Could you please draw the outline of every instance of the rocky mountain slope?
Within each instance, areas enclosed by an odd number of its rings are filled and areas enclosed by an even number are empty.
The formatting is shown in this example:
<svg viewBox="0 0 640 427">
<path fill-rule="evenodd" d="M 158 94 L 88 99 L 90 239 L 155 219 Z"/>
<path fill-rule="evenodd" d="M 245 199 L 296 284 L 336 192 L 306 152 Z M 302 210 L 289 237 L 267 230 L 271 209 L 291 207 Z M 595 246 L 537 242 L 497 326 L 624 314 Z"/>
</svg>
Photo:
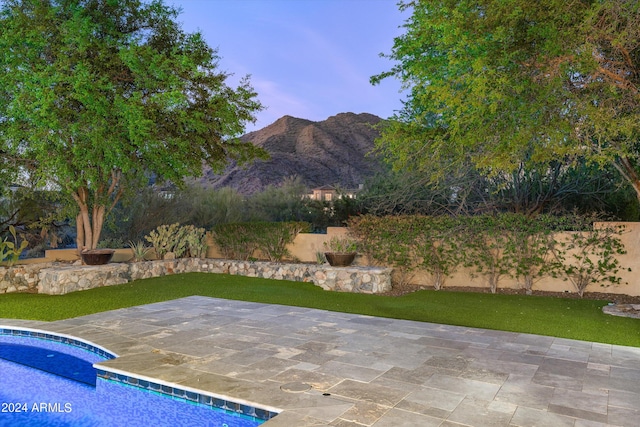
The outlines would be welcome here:
<svg viewBox="0 0 640 427">
<path fill-rule="evenodd" d="M 240 167 L 231 164 L 222 174 L 216 175 L 209 168 L 201 180 L 202 185 L 217 188 L 228 186 L 234 188 L 244 195 L 260 191 L 269 185 L 279 186 L 287 177 L 298 176 L 310 189 L 326 185 L 332 185 L 347 189 L 355 188 L 382 168 L 380 161 L 367 154 L 374 148 L 374 140 L 380 134 L 372 127 L 381 121 L 379 117 L 369 114 L 342 113 L 319 122 L 315 122 L 286 115 L 263 129 L 249 133 L 241 137 L 244 141 L 250 141 L 266 150 L 271 155 L 268 161 L 256 161 L 248 166 Z"/>
</svg>

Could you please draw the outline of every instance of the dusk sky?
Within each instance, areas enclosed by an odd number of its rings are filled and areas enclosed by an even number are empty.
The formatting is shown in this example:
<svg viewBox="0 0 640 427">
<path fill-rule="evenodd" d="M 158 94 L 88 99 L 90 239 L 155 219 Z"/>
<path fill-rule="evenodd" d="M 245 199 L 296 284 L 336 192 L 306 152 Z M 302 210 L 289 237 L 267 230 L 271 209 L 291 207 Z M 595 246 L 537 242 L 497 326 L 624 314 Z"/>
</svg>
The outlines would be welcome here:
<svg viewBox="0 0 640 427">
<path fill-rule="evenodd" d="M 248 74 L 260 100 L 267 108 L 258 114 L 258 121 L 246 131 L 261 129 L 284 115 L 319 121 L 341 112 L 370 113 L 386 118 L 401 108 L 400 82 L 391 78 L 374 87 L 368 82 L 371 76 L 390 69 L 394 63 L 378 54 L 390 52 L 394 38 L 402 33 L 401 26 L 411 12 L 399 12 L 396 0 L 165 0 L 167 4 L 182 8 L 183 12 L 178 18 L 186 32 L 201 31 L 210 46 L 217 48 L 221 58 L 220 69 L 235 74 L 228 82 L 234 87 L 240 78 Z"/>
</svg>

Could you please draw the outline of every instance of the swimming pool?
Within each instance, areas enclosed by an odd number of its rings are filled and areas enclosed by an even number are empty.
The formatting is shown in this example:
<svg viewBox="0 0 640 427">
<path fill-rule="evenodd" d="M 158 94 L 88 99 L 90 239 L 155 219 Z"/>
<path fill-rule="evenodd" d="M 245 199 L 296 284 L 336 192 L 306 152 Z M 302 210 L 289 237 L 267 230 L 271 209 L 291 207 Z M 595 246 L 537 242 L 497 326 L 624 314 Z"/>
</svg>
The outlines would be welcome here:
<svg viewBox="0 0 640 427">
<path fill-rule="evenodd" d="M 258 426 L 277 414 L 271 412 L 232 403 L 202 394 L 124 376 L 101 370 L 96 371 L 93 364 L 116 356 L 103 349 L 79 340 L 31 331 L 0 328 L 0 426 L 134 426 L 138 425 L 171 426 L 190 426 L 253 427 Z"/>
</svg>

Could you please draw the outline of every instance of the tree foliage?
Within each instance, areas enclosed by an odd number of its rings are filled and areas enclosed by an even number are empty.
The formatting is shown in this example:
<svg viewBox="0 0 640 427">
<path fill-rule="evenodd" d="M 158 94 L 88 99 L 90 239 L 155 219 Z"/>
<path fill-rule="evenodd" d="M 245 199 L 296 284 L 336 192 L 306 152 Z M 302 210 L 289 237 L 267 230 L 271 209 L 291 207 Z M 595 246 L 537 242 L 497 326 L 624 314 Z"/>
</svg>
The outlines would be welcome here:
<svg viewBox="0 0 640 427">
<path fill-rule="evenodd" d="M 277 222 L 288 221 L 305 221 L 309 211 L 305 205 L 305 197 L 308 191 L 300 177 L 289 177 L 284 180 L 280 186 L 269 185 L 263 191 L 255 193 L 247 198 L 246 217 L 251 221 Z"/>
<path fill-rule="evenodd" d="M 54 183 L 74 200 L 80 212 L 77 219 L 79 248 L 95 248 L 106 216 L 127 189 L 147 180 L 148 174 L 180 184 L 185 176 L 200 175 L 204 161 L 219 170 L 229 158 L 242 162 L 262 153 L 252 144 L 239 142 L 236 138 L 261 107 L 247 78 L 235 90 L 225 83 L 228 74 L 218 71 L 218 53 L 208 46 L 199 33 L 186 34 L 176 22 L 178 11 L 157 0 L 147 3 L 137 0 L 4 0 L 0 10 L 0 152 L 18 161 L 43 180 Z"/>
<path fill-rule="evenodd" d="M 469 162 L 489 176 L 501 173 L 512 173 L 522 168 L 544 168 L 553 161 L 568 165 L 581 161 L 601 166 L 613 165 L 632 186 L 640 198 L 640 177 L 638 173 L 640 130 L 640 3 L 626 0 L 580 0 L 569 2 L 558 0 L 460 0 L 416 1 L 400 3 L 400 9 L 413 12 L 405 25 L 405 33 L 396 38 L 389 58 L 397 63 L 390 71 L 372 77 L 373 84 L 391 76 L 400 78 L 409 94 L 402 110 L 388 123 L 378 144 L 380 150 L 399 168 L 415 168 L 429 171 L 431 178 L 437 180 L 457 173 Z"/>
<path fill-rule="evenodd" d="M 510 212 L 533 216 L 545 213 L 557 215 L 570 212 L 593 213 L 606 212 L 612 216 L 632 221 L 638 219 L 633 193 L 629 186 L 616 183 L 615 172 L 612 168 L 599 169 L 596 165 L 589 165 L 582 161 L 570 166 L 560 162 L 551 162 L 544 166 L 526 168 L 523 163 L 512 173 L 502 172 L 488 176 L 481 174 L 472 164 L 465 164 L 454 174 L 448 174 L 440 180 L 434 181 L 430 179 L 429 172 L 424 170 L 385 170 L 366 182 L 364 188 L 357 196 L 360 211 L 375 215 L 421 214 L 430 216 Z"/>
</svg>

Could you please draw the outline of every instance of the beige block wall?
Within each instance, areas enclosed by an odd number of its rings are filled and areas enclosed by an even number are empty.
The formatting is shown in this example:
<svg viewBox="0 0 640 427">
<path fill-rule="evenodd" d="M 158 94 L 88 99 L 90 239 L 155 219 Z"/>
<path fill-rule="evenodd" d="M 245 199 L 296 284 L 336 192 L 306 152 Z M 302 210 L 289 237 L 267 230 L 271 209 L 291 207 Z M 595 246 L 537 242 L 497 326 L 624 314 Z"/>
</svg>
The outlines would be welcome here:
<svg viewBox="0 0 640 427">
<path fill-rule="evenodd" d="M 602 287 L 598 284 L 591 285 L 587 288 L 587 292 L 608 292 L 640 296 L 640 222 L 612 223 L 623 224 L 626 229 L 621 238 L 628 253 L 618 256 L 622 267 L 618 274 L 622 277 L 622 284 Z M 300 261 L 313 263 L 317 262 L 316 253 L 325 251 L 324 243 L 329 241 L 334 236 L 339 236 L 347 233 L 347 229 L 340 227 L 329 227 L 326 234 L 310 234 L 302 233 L 297 236 L 293 243 L 288 247 L 294 258 Z M 471 271 L 466 269 L 460 269 L 456 274 L 446 279 L 445 286 L 488 287 L 482 277 L 472 277 Z M 572 282 L 560 279 L 545 278 L 535 283 L 534 289 L 538 290 L 558 292 L 575 292 Z M 74 261 L 79 258 L 75 249 L 64 250 L 52 250 L 46 251 L 45 259 L 41 259 L 37 261 L 29 260 L 29 262 L 62 261 Z M 430 281 L 428 275 L 424 272 L 418 271 L 413 273 L 410 283 L 428 285 Z M 117 249 L 114 258 L 114 262 L 126 262 L 132 258 L 131 249 Z M 210 237 L 207 258 L 224 258 Z M 499 287 L 506 288 L 517 288 L 519 283 L 505 275 L 499 282 Z M 360 265 L 367 265 L 366 257 L 359 256 L 355 262 Z"/>
</svg>

